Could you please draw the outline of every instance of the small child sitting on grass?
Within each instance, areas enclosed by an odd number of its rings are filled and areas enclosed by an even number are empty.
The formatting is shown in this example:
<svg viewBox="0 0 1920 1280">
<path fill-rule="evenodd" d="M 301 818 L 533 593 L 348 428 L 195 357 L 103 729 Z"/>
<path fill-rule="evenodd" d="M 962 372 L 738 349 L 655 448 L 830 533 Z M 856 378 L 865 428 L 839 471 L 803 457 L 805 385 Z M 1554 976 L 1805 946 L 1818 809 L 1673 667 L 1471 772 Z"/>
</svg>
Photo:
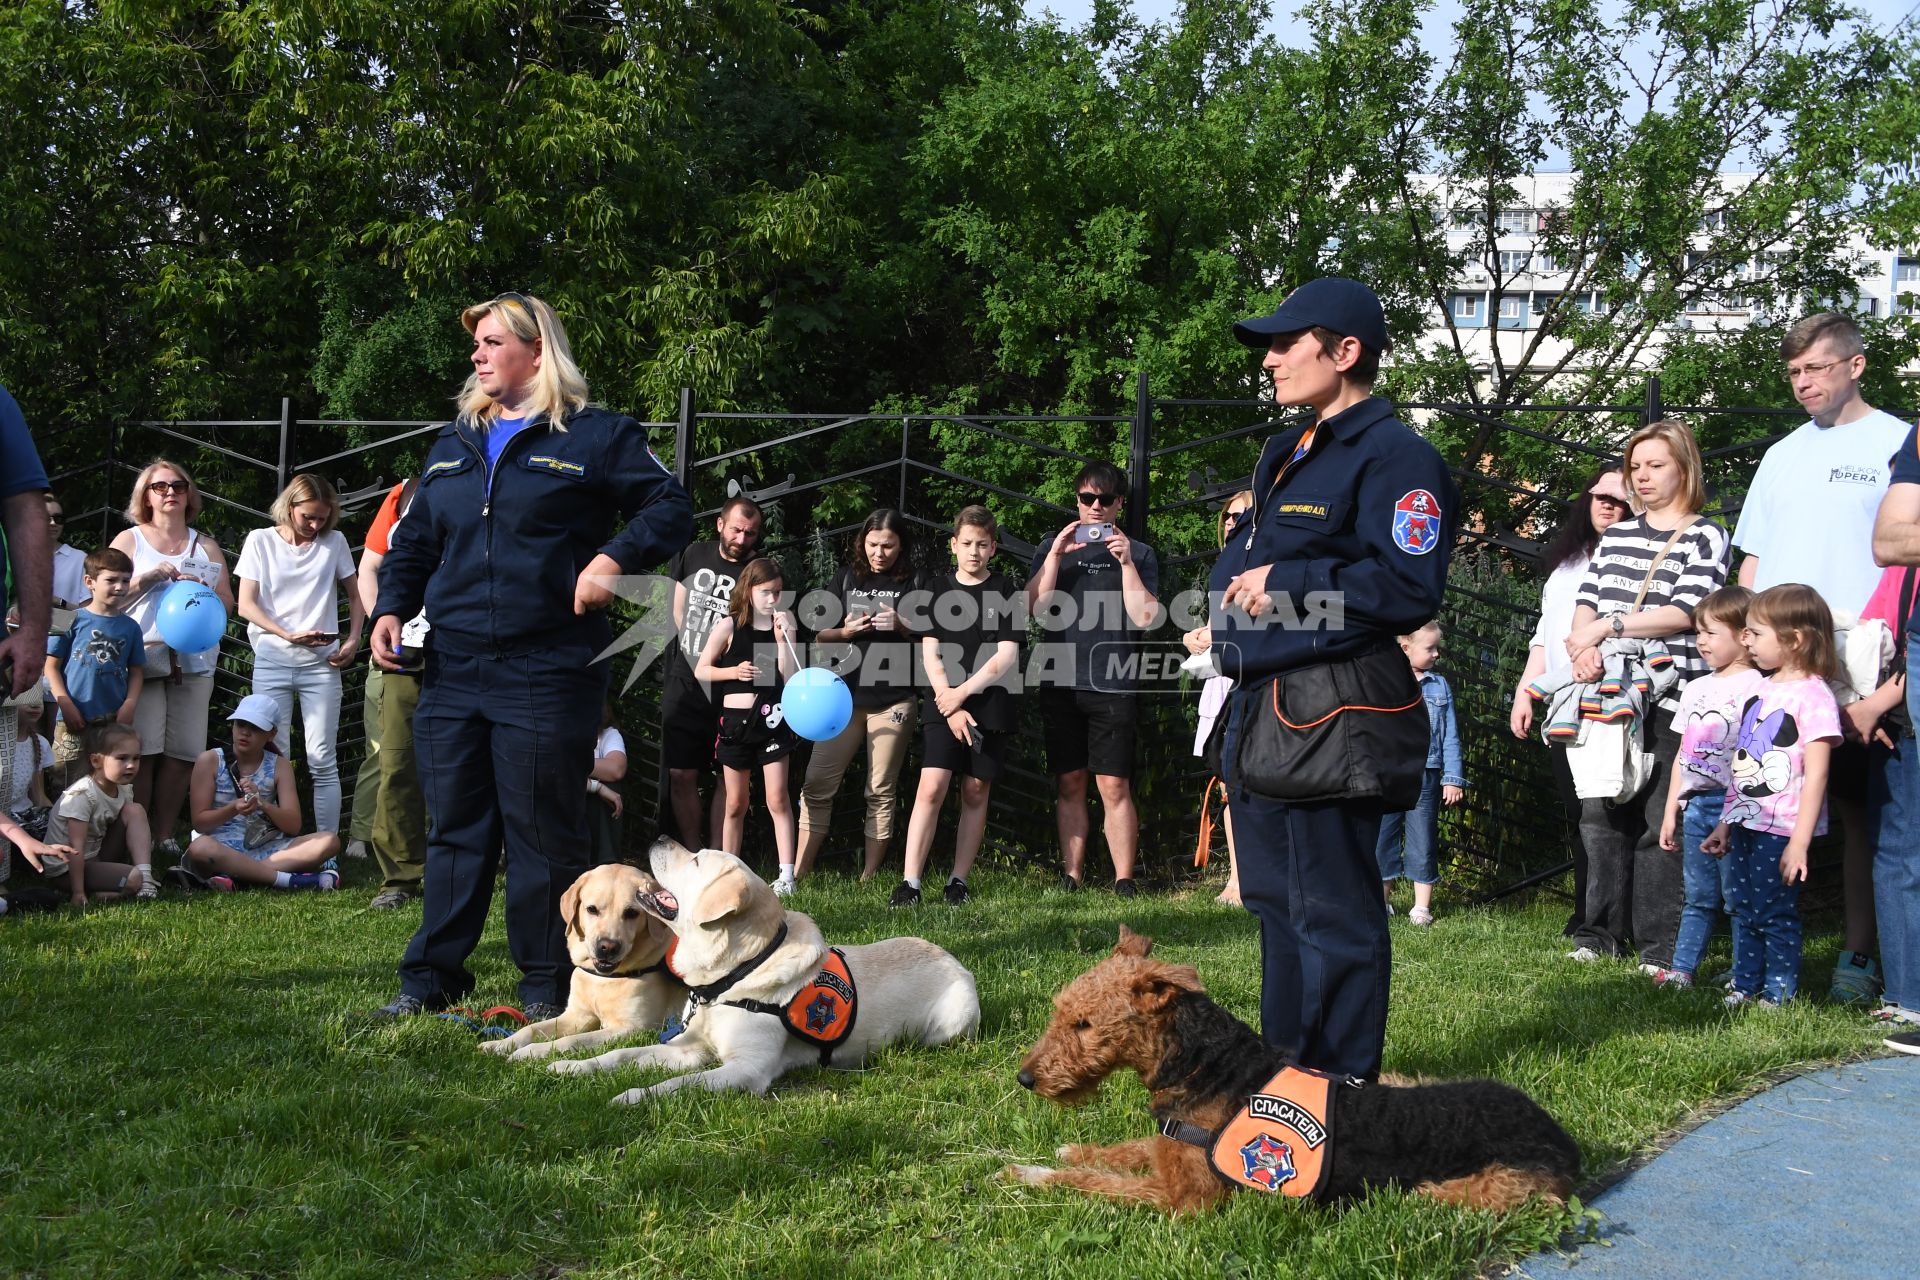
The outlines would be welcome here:
<svg viewBox="0 0 1920 1280">
<path fill-rule="evenodd" d="M 1376 849 L 1385 896 L 1390 896 L 1393 882 L 1403 876 L 1413 881 L 1415 902 L 1408 915 L 1410 923 L 1424 928 L 1432 923 L 1431 899 L 1438 872 L 1437 855 L 1440 804 L 1451 807 L 1463 801 L 1465 785 L 1460 737 L 1449 683 L 1434 671 L 1445 635 L 1436 620 L 1398 638 L 1422 693 L 1429 722 L 1429 749 L 1421 794 L 1414 810 L 1385 813 L 1382 818 Z"/>
<path fill-rule="evenodd" d="M 303 822 L 292 768 L 271 746 L 281 709 L 270 695 L 256 693 L 246 696 L 229 718 L 232 731 L 231 748 L 211 747 L 196 760 L 190 783 L 190 810 L 196 835 L 173 874 L 187 887 L 231 891 L 237 882 L 286 889 L 334 890 L 340 885 L 338 872 L 323 866 L 341 850 L 337 832 L 297 835 Z"/>
<path fill-rule="evenodd" d="M 24 854 L 55 888 L 66 887 L 75 906 L 86 906 L 90 894 L 107 901 L 128 893 L 147 899 L 158 897 L 158 883 L 151 866 L 151 834 L 145 810 L 133 800 L 131 788 L 141 766 L 141 743 L 138 733 L 125 723 L 110 722 L 88 730 L 86 746 L 90 774 L 71 784 L 60 796 L 49 829 L 66 837 L 68 853 L 50 852 L 37 856 L 30 846 L 21 846 Z M 132 864 L 107 859 L 107 852 L 132 856 Z M 81 851 L 81 868 L 76 873 L 69 853 Z"/>
</svg>

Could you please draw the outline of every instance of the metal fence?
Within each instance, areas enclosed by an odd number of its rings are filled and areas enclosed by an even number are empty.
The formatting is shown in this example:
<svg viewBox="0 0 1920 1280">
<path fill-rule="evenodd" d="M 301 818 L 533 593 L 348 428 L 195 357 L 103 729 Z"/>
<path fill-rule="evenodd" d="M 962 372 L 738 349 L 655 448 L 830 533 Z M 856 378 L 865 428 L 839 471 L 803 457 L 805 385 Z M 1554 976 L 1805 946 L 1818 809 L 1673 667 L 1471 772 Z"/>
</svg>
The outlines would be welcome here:
<svg viewBox="0 0 1920 1280">
<path fill-rule="evenodd" d="M 924 534 L 914 549 L 921 568 L 946 567 L 944 537 L 952 513 L 967 502 L 988 502 L 1004 527 L 999 568 L 1023 582 L 1032 551 L 1074 513 L 1042 493 L 1061 494 L 1083 463 L 1096 458 L 1121 464 L 1129 475 L 1128 532 L 1159 551 L 1162 599 L 1203 582 L 1216 549 L 1212 515 L 1224 498 L 1247 485 L 1263 439 L 1275 429 L 1271 403 L 1151 397 L 1141 376 L 1130 415 L 702 413 L 686 390 L 673 420 L 644 424 L 693 497 L 702 537 L 730 493 L 747 492 L 768 510 L 768 550 L 782 559 L 790 579 L 820 586 L 842 559 L 842 544 L 872 506 L 896 506 Z M 1730 527 L 1761 452 L 1803 416 L 1792 410 L 1666 406 L 1652 378 L 1638 402 L 1612 405 L 1401 405 L 1402 417 L 1445 443 L 1467 506 L 1442 620 L 1449 633 L 1441 668 L 1454 684 L 1473 789 L 1441 823 L 1445 873 L 1450 890 L 1483 900 L 1538 883 L 1558 890 L 1567 849 L 1544 750 L 1507 732 L 1509 698 L 1524 665 L 1538 602 L 1537 542 L 1566 508 L 1563 498 L 1638 425 L 1662 416 L 1684 416 L 1703 438 L 1719 517 Z M 384 491 L 416 468 L 438 423 L 297 418 L 284 400 L 275 419 L 142 422 L 37 433 L 75 530 L 94 528 L 100 545 L 126 524 L 120 511 L 132 477 L 152 456 L 170 456 L 193 470 L 207 504 L 197 523 L 235 558 L 246 530 L 264 525 L 273 495 L 298 471 L 325 473 L 346 498 L 348 538 L 356 543 Z M 1165 881 L 1189 875 L 1205 773 L 1193 755 L 1194 698 L 1177 694 L 1142 697 L 1135 796 L 1141 815 L 1141 875 Z M 995 789 L 985 857 L 1051 866 L 1057 861 L 1052 783 L 1042 758 L 1038 699 L 1026 698 L 1009 774 Z M 642 849 L 660 816 L 659 685 L 652 675 L 618 697 L 617 710 L 630 750 L 625 843 Z M 844 780 L 825 857 L 843 862 L 860 844 L 862 760 Z M 339 736 L 343 782 L 351 792 L 364 743 L 358 711 L 365 662 L 349 674 Z M 217 686 L 220 712 L 246 690 L 252 657 L 237 621 L 224 642 Z M 937 866 L 950 846 L 952 807 L 934 849 Z M 771 847 L 762 817 L 748 851 Z M 1502 461 L 1516 450 L 1526 454 L 1518 476 Z M 1104 861 L 1096 838 L 1088 863 L 1095 874 Z"/>
</svg>

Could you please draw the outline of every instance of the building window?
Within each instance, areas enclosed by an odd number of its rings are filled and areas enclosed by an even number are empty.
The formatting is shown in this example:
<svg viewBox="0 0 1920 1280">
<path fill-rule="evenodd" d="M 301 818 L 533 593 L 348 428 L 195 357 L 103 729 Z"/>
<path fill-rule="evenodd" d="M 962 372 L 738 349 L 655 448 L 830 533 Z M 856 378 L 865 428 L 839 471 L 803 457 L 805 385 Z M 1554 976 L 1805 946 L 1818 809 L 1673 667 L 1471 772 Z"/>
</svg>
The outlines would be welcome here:
<svg viewBox="0 0 1920 1280">
<path fill-rule="evenodd" d="M 1477 222 L 1477 211 L 1470 207 L 1462 206 L 1451 210 L 1451 226 L 1454 231 L 1470 231 L 1476 228 Z"/>
<path fill-rule="evenodd" d="M 1500 299 L 1499 310 L 1500 319 L 1504 323 L 1519 323 L 1525 315 L 1526 300 L 1522 297 L 1514 296 L 1504 296 Z"/>
<path fill-rule="evenodd" d="M 1479 323 L 1481 319 L 1482 296 L 1477 294 L 1455 294 L 1453 301 L 1453 313 L 1457 321 L 1469 323 Z"/>
<path fill-rule="evenodd" d="M 1537 316 L 1543 316 L 1549 313 L 1558 302 L 1560 295 L 1553 293 L 1535 293 L 1532 298 L 1532 312 Z"/>
<path fill-rule="evenodd" d="M 1557 273 L 1562 270 L 1561 266 L 1551 254 L 1540 250 L 1534 250 L 1532 256 L 1531 270 L 1537 274 Z"/>
<path fill-rule="evenodd" d="M 1531 250 L 1502 250 L 1497 253 L 1498 270 L 1502 276 L 1512 276 L 1529 270 L 1529 264 L 1532 257 Z"/>
<path fill-rule="evenodd" d="M 1895 278 L 1897 283 L 1904 284 L 1920 284 L 1920 259 L 1903 259 L 1897 262 Z"/>
<path fill-rule="evenodd" d="M 1533 211 L 1526 209 L 1502 209 L 1496 213 L 1496 231 L 1501 234 L 1527 234 L 1536 230 Z"/>
</svg>

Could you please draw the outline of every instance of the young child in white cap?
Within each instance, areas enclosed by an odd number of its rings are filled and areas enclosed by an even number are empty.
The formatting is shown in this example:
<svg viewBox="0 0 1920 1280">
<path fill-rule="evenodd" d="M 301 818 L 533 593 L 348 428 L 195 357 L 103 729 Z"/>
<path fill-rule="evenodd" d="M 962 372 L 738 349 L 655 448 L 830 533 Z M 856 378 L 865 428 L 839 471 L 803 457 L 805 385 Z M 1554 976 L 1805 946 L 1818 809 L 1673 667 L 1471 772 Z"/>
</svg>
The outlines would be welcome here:
<svg viewBox="0 0 1920 1280">
<path fill-rule="evenodd" d="M 289 889 L 336 890 L 339 874 L 328 865 L 341 848 L 337 832 L 298 835 L 303 823 L 292 767 L 272 745 L 281 710 L 273 697 L 257 693 L 246 696 L 230 717 L 231 747 L 211 747 L 196 760 L 190 783 L 190 811 L 196 835 L 172 876 L 185 887 L 230 890 L 238 883 Z"/>
</svg>

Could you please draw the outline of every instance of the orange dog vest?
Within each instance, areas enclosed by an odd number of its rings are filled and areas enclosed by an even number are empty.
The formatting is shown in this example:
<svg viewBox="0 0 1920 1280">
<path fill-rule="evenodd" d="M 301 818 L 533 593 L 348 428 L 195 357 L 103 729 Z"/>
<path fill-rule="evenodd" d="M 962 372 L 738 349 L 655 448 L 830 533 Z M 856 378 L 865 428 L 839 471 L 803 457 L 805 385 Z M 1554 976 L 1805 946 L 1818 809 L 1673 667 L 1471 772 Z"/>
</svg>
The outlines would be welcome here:
<svg viewBox="0 0 1920 1280">
<path fill-rule="evenodd" d="M 1210 1132 L 1172 1118 L 1160 1127 L 1166 1137 L 1206 1148 L 1213 1172 L 1230 1186 L 1304 1198 L 1321 1194 L 1329 1171 L 1332 1087 L 1346 1078 L 1289 1065 L 1276 1074 L 1218 1129 Z"/>
<path fill-rule="evenodd" d="M 852 1033 L 857 1015 L 857 991 L 843 954 L 838 948 L 830 948 L 821 968 L 814 978 L 783 1006 L 751 999 L 724 1000 L 719 1003 L 779 1017 L 790 1034 L 819 1049 L 821 1065 L 828 1065 L 833 1050 Z"/>
</svg>

